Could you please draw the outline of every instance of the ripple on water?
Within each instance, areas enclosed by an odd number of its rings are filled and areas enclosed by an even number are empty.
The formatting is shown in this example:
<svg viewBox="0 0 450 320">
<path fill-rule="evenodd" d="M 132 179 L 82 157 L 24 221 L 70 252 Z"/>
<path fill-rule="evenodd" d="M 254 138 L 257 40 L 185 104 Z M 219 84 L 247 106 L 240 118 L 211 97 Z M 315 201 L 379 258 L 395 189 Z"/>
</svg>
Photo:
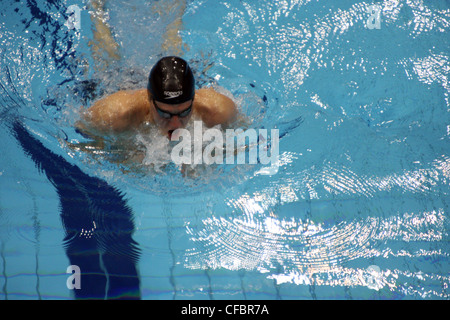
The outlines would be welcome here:
<svg viewBox="0 0 450 320">
<path fill-rule="evenodd" d="M 376 273 L 378 278 L 374 278 L 373 269 L 363 268 L 350 268 L 349 263 L 377 258 L 393 258 L 406 256 L 413 258 L 440 256 L 447 259 L 449 255 L 441 249 L 431 250 L 420 247 L 423 243 L 432 242 L 439 243 L 447 236 L 446 229 L 447 220 L 443 209 L 414 213 L 405 213 L 386 218 L 374 216 L 348 221 L 337 221 L 333 224 L 317 223 L 308 218 L 302 219 L 293 218 L 289 219 L 279 218 L 274 214 L 266 216 L 258 207 L 258 203 L 249 196 L 229 201 L 230 205 L 235 204 L 234 208 L 242 208 L 242 214 L 234 217 L 224 217 L 214 216 L 204 219 L 199 227 L 187 225 L 187 231 L 191 238 L 192 247 L 186 251 L 184 263 L 187 268 L 198 269 L 214 269 L 223 268 L 231 270 L 250 270 L 262 272 L 281 283 L 286 282 L 298 284 L 339 285 L 361 285 L 377 290 L 386 286 L 400 286 L 397 280 L 400 276 L 407 276 L 407 271 L 387 268 Z M 415 244 L 414 246 L 397 248 L 393 245 L 385 245 L 398 242 Z M 427 278 L 433 276 L 426 273 Z"/>
</svg>

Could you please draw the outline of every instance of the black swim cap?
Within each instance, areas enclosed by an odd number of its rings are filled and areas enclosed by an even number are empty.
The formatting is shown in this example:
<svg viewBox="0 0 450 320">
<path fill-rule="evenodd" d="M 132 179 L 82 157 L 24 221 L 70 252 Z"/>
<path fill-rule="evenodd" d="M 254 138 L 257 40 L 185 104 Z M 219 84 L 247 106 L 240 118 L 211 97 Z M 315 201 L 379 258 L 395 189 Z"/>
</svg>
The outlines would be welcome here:
<svg viewBox="0 0 450 320">
<path fill-rule="evenodd" d="M 148 89 L 156 100 L 168 104 L 179 104 L 185 102 L 194 98 L 195 92 L 195 82 L 193 74 L 187 62 L 181 58 L 173 56 L 169 56 L 159 60 L 152 69 L 149 76 Z"/>
</svg>

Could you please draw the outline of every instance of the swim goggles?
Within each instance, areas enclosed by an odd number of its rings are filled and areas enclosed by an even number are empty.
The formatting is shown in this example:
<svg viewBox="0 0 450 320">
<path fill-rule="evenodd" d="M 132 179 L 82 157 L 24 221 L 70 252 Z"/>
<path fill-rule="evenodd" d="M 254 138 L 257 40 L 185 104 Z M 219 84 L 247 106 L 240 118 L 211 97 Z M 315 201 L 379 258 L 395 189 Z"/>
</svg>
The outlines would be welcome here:
<svg viewBox="0 0 450 320">
<path fill-rule="evenodd" d="M 187 116 L 191 113 L 193 104 L 193 99 L 190 106 L 186 109 L 178 113 L 173 113 L 160 109 L 157 105 L 155 99 L 153 99 L 153 105 L 154 105 L 156 110 L 161 117 L 165 119 L 169 119 L 175 116 L 177 116 L 181 118 L 183 118 Z"/>
</svg>

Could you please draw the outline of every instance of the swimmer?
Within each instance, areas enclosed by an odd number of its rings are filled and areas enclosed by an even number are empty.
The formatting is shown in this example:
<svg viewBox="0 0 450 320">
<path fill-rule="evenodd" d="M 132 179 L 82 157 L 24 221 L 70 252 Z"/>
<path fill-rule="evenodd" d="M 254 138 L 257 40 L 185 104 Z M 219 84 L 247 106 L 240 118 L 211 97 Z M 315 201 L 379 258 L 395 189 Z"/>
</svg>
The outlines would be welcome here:
<svg viewBox="0 0 450 320">
<path fill-rule="evenodd" d="M 176 56 L 167 56 L 159 60 L 152 68 L 149 76 L 147 88 L 130 91 L 119 91 L 103 98 L 94 103 L 85 113 L 82 121 L 77 123 L 77 128 L 83 132 L 94 130 L 99 133 L 108 134 L 115 134 L 136 131 L 144 124 L 150 124 L 155 126 L 170 140 L 174 131 L 179 128 L 185 128 L 192 116 L 196 116 L 203 121 L 208 128 L 217 125 L 229 125 L 236 119 L 237 111 L 235 104 L 232 99 L 210 88 L 202 88 L 195 91 L 195 80 L 191 69 L 185 60 Z"/>
</svg>

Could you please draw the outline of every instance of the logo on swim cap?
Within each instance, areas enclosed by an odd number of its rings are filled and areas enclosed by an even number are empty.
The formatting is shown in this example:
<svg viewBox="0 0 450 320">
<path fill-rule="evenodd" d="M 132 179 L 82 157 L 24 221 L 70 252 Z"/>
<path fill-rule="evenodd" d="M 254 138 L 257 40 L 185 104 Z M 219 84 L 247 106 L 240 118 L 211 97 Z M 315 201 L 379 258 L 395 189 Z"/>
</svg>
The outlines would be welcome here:
<svg viewBox="0 0 450 320">
<path fill-rule="evenodd" d="M 178 97 L 182 95 L 183 93 L 183 91 L 164 91 L 164 95 L 168 98 L 165 99 L 173 99 Z"/>
</svg>

